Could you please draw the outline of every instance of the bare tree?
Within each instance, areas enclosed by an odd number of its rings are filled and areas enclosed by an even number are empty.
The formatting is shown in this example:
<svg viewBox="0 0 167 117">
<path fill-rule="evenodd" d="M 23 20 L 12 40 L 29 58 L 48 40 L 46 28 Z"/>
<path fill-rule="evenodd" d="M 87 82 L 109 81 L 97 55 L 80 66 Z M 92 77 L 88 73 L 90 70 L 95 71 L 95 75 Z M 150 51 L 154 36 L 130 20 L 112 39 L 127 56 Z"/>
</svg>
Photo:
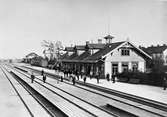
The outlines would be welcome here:
<svg viewBox="0 0 167 117">
<path fill-rule="evenodd" d="M 63 47 L 61 41 L 55 41 L 57 42 L 43 40 L 42 45 L 43 48 L 44 46 L 44 50 L 43 53 L 46 59 L 48 57 L 49 60 L 54 60 L 54 59 L 58 60 L 63 49 Z M 50 57 L 47 56 L 48 54 L 49 56 Z"/>
</svg>

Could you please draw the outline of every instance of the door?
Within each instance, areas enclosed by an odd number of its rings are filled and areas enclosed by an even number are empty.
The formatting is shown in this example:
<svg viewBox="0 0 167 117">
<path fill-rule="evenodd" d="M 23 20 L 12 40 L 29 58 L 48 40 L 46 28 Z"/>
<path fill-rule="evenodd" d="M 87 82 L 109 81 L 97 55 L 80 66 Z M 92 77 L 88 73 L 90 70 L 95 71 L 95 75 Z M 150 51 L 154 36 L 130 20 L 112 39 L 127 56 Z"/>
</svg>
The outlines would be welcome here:
<svg viewBox="0 0 167 117">
<path fill-rule="evenodd" d="M 117 74 L 118 72 L 118 63 L 112 63 L 112 74 Z"/>
</svg>

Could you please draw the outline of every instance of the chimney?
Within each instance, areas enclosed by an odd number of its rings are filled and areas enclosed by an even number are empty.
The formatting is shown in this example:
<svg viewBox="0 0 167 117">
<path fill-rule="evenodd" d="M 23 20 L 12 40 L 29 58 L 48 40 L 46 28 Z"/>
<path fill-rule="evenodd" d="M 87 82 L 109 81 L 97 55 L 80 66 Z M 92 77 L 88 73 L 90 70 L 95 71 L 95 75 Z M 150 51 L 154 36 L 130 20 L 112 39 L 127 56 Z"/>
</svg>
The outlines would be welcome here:
<svg viewBox="0 0 167 117">
<path fill-rule="evenodd" d="M 89 43 L 89 41 L 86 41 L 86 45 L 90 44 Z"/>
<path fill-rule="evenodd" d="M 167 46 L 166 44 L 163 44 L 163 46 Z"/>
<path fill-rule="evenodd" d="M 98 44 L 102 44 L 102 39 L 98 39 Z"/>
<path fill-rule="evenodd" d="M 91 40 L 92 45 L 93 44 L 93 40 Z"/>
</svg>

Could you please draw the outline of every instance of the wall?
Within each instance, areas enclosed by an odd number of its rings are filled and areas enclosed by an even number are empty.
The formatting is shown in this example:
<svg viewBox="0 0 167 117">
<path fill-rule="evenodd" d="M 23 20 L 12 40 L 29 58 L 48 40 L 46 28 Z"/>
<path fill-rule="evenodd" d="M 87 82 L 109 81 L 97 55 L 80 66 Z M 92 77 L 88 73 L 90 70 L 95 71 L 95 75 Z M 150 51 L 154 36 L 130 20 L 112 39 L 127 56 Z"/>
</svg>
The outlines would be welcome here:
<svg viewBox="0 0 167 117">
<path fill-rule="evenodd" d="M 68 55 L 70 56 L 75 52 L 68 52 Z"/>
<path fill-rule="evenodd" d="M 167 48 L 163 53 L 164 65 L 167 65 Z"/>
<path fill-rule="evenodd" d="M 112 70 L 111 66 L 112 67 L 111 63 L 114 62 L 118 63 L 118 68 L 119 66 L 118 70 L 119 72 L 123 72 L 121 71 L 122 67 L 122 64 L 120 63 L 124 62 L 128 62 L 129 64 L 129 69 L 131 69 L 131 62 L 138 62 L 138 70 L 142 71 L 143 72 L 144 72 L 146 68 L 145 69 L 146 65 L 145 67 L 145 61 L 141 56 L 136 53 L 138 52 L 136 52 L 131 49 L 130 50 L 130 56 L 122 56 L 121 53 L 121 49 L 117 49 L 119 50 L 114 50 L 114 52 L 106 57 L 105 62 L 105 74 L 109 73 L 111 75 Z"/>
<path fill-rule="evenodd" d="M 84 50 L 77 50 L 77 54 L 80 55 L 84 52 L 86 51 Z"/>
<path fill-rule="evenodd" d="M 93 54 L 97 52 L 98 51 L 100 50 L 98 49 L 91 49 L 91 54 Z"/>
</svg>

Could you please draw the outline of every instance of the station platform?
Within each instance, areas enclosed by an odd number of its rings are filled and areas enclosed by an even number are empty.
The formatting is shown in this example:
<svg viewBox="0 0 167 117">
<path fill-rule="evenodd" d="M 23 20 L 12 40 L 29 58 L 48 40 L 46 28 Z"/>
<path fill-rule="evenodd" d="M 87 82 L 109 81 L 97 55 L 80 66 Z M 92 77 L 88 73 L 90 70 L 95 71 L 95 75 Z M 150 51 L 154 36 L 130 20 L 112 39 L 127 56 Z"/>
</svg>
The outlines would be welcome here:
<svg viewBox="0 0 167 117">
<path fill-rule="evenodd" d="M 31 117 L 30 115 L 23 104 L 19 98 L 17 94 L 10 83 L 6 77 L 3 73 L 1 69 L 0 70 L 0 117 L 11 117 L 15 116 L 16 117 Z"/>
<path fill-rule="evenodd" d="M 91 78 L 87 78 L 86 81 L 88 83 L 94 84 L 99 86 L 107 88 L 116 90 L 122 92 L 134 95 L 145 98 L 167 104 L 167 90 L 163 90 L 163 87 L 159 87 L 147 85 L 139 84 L 133 84 L 118 82 L 112 83 L 112 81 L 108 81 L 105 79 L 100 79 L 98 84 L 97 81 L 95 78 L 89 79 Z M 58 73 L 54 71 L 56 70 L 52 70 L 45 68 L 39 67 L 28 65 L 30 64 L 17 63 L 17 65 L 22 66 L 24 66 L 32 68 L 39 70 L 43 70 L 42 69 L 46 72 L 54 74 L 64 75 L 62 73 Z M 83 81 L 83 79 L 80 79 L 80 81 Z"/>
</svg>

